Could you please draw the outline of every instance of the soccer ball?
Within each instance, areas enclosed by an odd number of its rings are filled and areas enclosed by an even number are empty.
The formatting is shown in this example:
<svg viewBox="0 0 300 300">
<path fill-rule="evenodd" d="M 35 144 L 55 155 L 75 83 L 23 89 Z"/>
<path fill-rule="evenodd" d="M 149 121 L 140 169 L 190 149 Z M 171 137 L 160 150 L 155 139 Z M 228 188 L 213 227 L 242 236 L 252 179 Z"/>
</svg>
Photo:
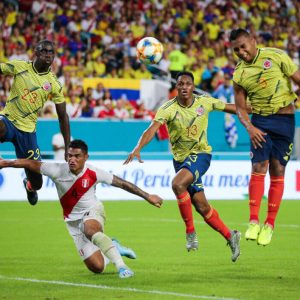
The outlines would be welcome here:
<svg viewBox="0 0 300 300">
<path fill-rule="evenodd" d="M 163 47 L 161 43 L 156 38 L 152 37 L 145 37 L 139 41 L 136 48 L 137 58 L 143 63 L 147 65 L 148 64 L 156 64 L 161 60 L 163 52 Z"/>
</svg>

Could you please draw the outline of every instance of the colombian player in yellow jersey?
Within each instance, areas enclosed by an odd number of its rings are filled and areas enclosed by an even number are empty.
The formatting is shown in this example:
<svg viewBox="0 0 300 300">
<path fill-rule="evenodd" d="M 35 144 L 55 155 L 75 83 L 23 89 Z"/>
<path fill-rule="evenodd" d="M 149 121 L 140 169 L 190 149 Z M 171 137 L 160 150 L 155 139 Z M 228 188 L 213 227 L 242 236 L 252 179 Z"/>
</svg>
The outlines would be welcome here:
<svg viewBox="0 0 300 300">
<path fill-rule="evenodd" d="M 167 124 L 173 156 L 173 163 L 176 174 L 172 182 L 172 189 L 176 196 L 180 212 L 186 226 L 186 236 L 187 242 L 186 246 L 188 251 L 198 249 L 198 241 L 193 222 L 192 207 L 193 203 L 197 212 L 204 218 L 205 222 L 222 235 L 227 240 L 232 252 L 231 261 L 236 261 L 240 253 L 240 233 L 235 230 L 230 230 L 223 222 L 215 209 L 210 206 L 205 196 L 202 178 L 210 166 L 211 156 L 211 147 L 208 143 L 207 138 L 208 116 L 211 111 L 216 110 L 235 113 L 235 104 L 226 104 L 219 100 L 206 95 L 197 95 L 192 92 L 195 90 L 193 73 L 188 72 L 179 72 L 177 76 L 176 87 L 179 95 L 168 101 L 160 107 L 152 123 L 143 134 L 134 149 L 129 155 L 124 164 L 131 162 L 136 157 L 142 163 L 140 152 L 143 147 L 152 140 L 156 132 L 162 124 Z"/>
<path fill-rule="evenodd" d="M 50 67 L 54 59 L 55 53 L 54 44 L 48 40 L 43 40 L 38 43 L 35 49 L 35 57 L 33 61 L 28 61 L 14 60 L 0 64 L 0 74 L 13 76 L 14 79 L 6 105 L 3 111 L 0 112 L 0 142 L 13 142 L 17 158 L 22 158 L 36 160 L 41 160 L 40 150 L 37 143 L 36 132 L 36 126 L 38 115 L 47 99 L 53 101 L 55 104 L 61 130 L 67 150 L 70 140 L 70 132 L 69 119 L 66 110 L 65 100 L 62 91 L 62 87 L 55 75 L 51 72 Z M 37 192 L 42 186 L 42 176 L 25 168 L 26 176 L 23 182 L 27 192 L 27 197 L 30 204 L 35 205 L 38 200 Z"/>
<path fill-rule="evenodd" d="M 292 150 L 295 127 L 294 108 L 294 103 L 297 97 L 292 88 L 291 79 L 300 86 L 300 72 L 289 56 L 284 51 L 274 48 L 257 48 L 255 39 L 245 29 L 236 29 L 231 32 L 230 37 L 231 46 L 236 55 L 240 58 L 233 75 L 235 97 L 238 117 L 247 130 L 251 141 L 251 149 L 252 171 L 249 187 L 249 202 L 250 212 L 249 225 L 245 235 L 246 239 L 254 240 L 261 245 L 268 245 L 271 241 L 275 221 L 280 205 L 284 189 L 284 180 L 285 168 L 289 160 Z M 259 213 L 261 201 L 264 193 L 264 179 L 268 170 L 271 181 L 268 196 L 268 212 L 264 224 L 261 229 L 259 223 Z M 251 103 L 253 115 L 251 121 L 246 110 L 246 101 Z"/>
</svg>

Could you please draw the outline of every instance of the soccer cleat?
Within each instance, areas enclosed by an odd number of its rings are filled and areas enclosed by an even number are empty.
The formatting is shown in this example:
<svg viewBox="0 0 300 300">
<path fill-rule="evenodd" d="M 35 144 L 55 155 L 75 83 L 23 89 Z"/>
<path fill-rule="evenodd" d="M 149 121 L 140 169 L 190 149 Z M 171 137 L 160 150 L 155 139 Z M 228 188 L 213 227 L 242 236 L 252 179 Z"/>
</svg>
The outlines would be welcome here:
<svg viewBox="0 0 300 300">
<path fill-rule="evenodd" d="M 27 188 L 27 184 L 28 180 L 29 179 L 25 178 L 24 177 L 23 182 L 27 195 L 28 202 L 32 205 L 35 205 L 38 201 L 38 195 L 36 191 L 29 191 Z"/>
<path fill-rule="evenodd" d="M 193 232 L 191 233 L 187 233 L 186 236 L 186 242 L 187 240 L 186 247 L 188 252 L 191 251 L 199 250 L 198 249 L 198 239 L 196 233 L 197 232 Z"/>
<path fill-rule="evenodd" d="M 257 240 L 259 232 L 260 232 L 260 228 L 259 224 L 255 223 L 249 223 L 248 228 L 245 234 L 246 241 L 247 240 Z"/>
<path fill-rule="evenodd" d="M 273 228 L 270 225 L 266 224 L 265 224 L 260 231 L 258 236 L 257 243 L 260 245 L 266 246 L 266 245 L 270 244 L 272 237 L 273 232 Z"/>
<path fill-rule="evenodd" d="M 227 241 L 227 245 L 229 245 L 232 252 L 232 254 L 231 258 L 232 262 L 235 262 L 238 258 L 240 254 L 240 244 L 241 234 L 239 231 L 235 230 L 231 231 L 231 236 L 229 240 Z"/>
<path fill-rule="evenodd" d="M 128 278 L 134 276 L 134 272 L 127 267 L 128 266 L 124 266 L 120 268 L 118 272 L 119 274 L 119 278 L 124 279 L 124 278 Z"/>
<path fill-rule="evenodd" d="M 131 259 L 136 259 L 137 257 L 134 251 L 130 248 L 125 247 L 120 244 L 117 239 L 112 238 L 112 241 L 114 245 L 117 249 L 121 256 L 124 256 Z"/>
</svg>

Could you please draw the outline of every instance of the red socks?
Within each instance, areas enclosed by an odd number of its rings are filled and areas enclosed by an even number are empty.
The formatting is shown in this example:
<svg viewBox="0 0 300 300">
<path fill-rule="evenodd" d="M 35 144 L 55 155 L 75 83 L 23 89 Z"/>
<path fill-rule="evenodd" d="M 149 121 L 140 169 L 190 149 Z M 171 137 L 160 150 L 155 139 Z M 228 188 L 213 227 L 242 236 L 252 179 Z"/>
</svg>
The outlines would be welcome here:
<svg viewBox="0 0 300 300">
<path fill-rule="evenodd" d="M 255 222 L 259 223 L 259 212 L 262 198 L 264 194 L 264 184 L 265 174 L 256 173 L 252 173 L 251 176 L 249 184 L 249 200 L 250 218 L 250 222 Z"/>
<path fill-rule="evenodd" d="M 192 208 L 191 198 L 188 191 L 185 192 L 177 197 L 177 201 L 180 212 L 181 215 L 184 222 L 185 222 L 186 228 L 186 233 L 193 233 L 195 230 L 193 221 Z"/>
<path fill-rule="evenodd" d="M 284 176 L 270 176 L 271 181 L 270 183 L 270 187 L 268 195 L 268 214 L 265 223 L 266 225 L 266 223 L 270 225 L 274 228 L 274 223 L 279 209 L 283 194 L 284 188 Z"/>
<path fill-rule="evenodd" d="M 223 222 L 220 218 L 216 210 L 211 207 L 210 211 L 209 212 L 204 218 L 205 222 L 211 227 L 215 230 L 217 231 L 227 240 L 231 237 L 231 233 L 229 229 Z"/>
</svg>

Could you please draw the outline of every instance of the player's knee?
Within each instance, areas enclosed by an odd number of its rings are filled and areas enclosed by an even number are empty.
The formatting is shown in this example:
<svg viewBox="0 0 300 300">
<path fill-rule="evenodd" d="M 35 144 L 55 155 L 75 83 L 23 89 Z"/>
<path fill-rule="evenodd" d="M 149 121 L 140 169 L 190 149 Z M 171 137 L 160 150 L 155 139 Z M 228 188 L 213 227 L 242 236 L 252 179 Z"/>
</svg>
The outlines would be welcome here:
<svg viewBox="0 0 300 300">
<path fill-rule="evenodd" d="M 179 195 L 186 191 L 186 186 L 177 180 L 175 179 L 173 179 L 172 184 L 172 189 L 175 194 L 175 195 Z"/>
<path fill-rule="evenodd" d="M 95 264 L 95 263 L 92 265 L 87 265 L 87 268 L 92 272 L 98 274 L 103 272 L 105 268 L 103 264 L 99 263 L 100 264 Z"/>
</svg>

